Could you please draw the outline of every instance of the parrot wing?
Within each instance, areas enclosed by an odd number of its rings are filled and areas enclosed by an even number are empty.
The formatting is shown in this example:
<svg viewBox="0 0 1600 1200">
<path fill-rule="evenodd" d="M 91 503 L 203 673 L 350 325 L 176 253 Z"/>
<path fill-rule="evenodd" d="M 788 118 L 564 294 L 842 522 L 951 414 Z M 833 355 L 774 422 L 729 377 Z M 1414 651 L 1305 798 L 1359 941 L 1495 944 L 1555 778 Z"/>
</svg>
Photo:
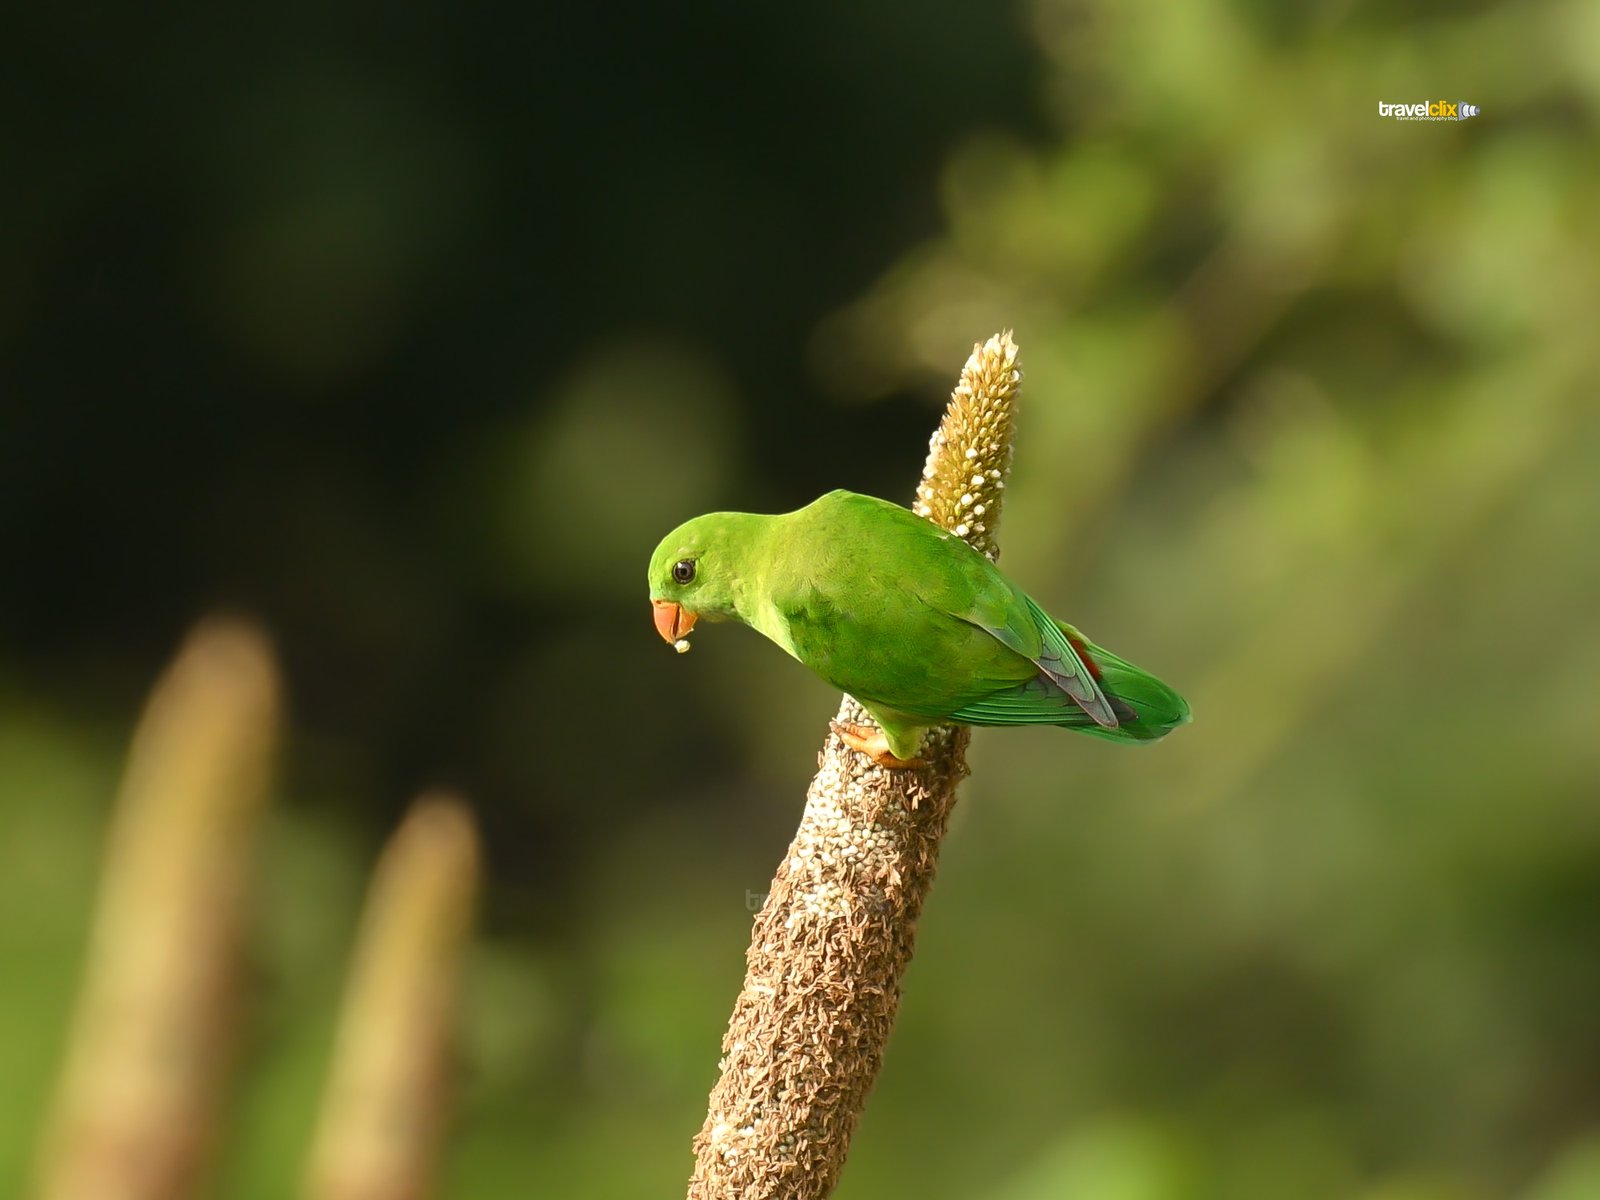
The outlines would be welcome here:
<svg viewBox="0 0 1600 1200">
<path fill-rule="evenodd" d="M 1092 725 L 1092 720 L 1076 701 L 1043 675 L 1037 675 L 1032 679 L 975 700 L 949 715 L 949 719 L 966 724 L 982 726 L 1056 725 L 1074 721 Z"/>
<path fill-rule="evenodd" d="M 1120 721 L 1115 730 L 1096 724 L 1087 712 L 1043 674 L 970 701 L 949 715 L 949 719 L 969 725 L 1058 725 L 1110 740 L 1125 742 L 1154 742 L 1190 719 L 1189 705 L 1165 682 L 1090 641 L 1071 626 L 1061 625 L 1061 630 L 1092 671 Z"/>
<path fill-rule="evenodd" d="M 1013 587 L 976 589 L 971 607 L 950 614 L 985 631 L 1009 649 L 1033 661 L 1047 679 L 1069 697 L 1100 726 L 1112 730 L 1119 726 L 1118 717 L 1089 667 L 1054 620 L 1028 596 Z M 1042 697 L 1037 697 L 1026 685 L 1014 693 L 1023 706 L 1035 707 Z"/>
<path fill-rule="evenodd" d="M 769 577 L 767 589 L 772 596 L 825 596 L 835 621 L 822 621 L 802 602 L 803 614 L 784 614 L 791 652 L 825 678 L 857 696 L 914 716 L 938 716 L 1034 677 L 1068 697 L 1098 728 L 1117 730 L 1120 719 L 1094 674 L 1058 624 L 979 552 L 949 532 L 897 505 L 848 492 L 833 492 L 794 515 L 812 553 L 803 557 L 790 552 L 782 564 L 794 578 Z M 888 662 L 877 643 L 892 629 L 927 638 L 926 653 L 908 657 L 899 647 Z M 939 617 L 931 623 L 918 623 L 903 608 L 909 598 L 923 603 Z M 974 646 L 973 629 L 994 641 Z M 852 629 L 865 644 L 851 644 Z M 839 667 L 850 664 L 849 678 Z"/>
</svg>

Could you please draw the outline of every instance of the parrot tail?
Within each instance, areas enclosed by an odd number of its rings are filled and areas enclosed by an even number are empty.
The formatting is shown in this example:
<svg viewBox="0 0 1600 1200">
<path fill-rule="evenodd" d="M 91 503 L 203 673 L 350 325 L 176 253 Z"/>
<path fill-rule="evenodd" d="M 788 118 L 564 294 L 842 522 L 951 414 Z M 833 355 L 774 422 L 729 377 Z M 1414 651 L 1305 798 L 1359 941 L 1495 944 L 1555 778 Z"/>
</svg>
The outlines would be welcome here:
<svg viewBox="0 0 1600 1200">
<path fill-rule="evenodd" d="M 1113 741 L 1152 741 L 1160 738 L 1191 719 L 1189 705 L 1175 690 L 1158 678 L 1091 642 L 1071 626 L 1057 622 L 1099 683 L 1119 721 L 1118 728 L 1104 728 L 1089 720 L 1062 722 L 1066 726 Z"/>
</svg>

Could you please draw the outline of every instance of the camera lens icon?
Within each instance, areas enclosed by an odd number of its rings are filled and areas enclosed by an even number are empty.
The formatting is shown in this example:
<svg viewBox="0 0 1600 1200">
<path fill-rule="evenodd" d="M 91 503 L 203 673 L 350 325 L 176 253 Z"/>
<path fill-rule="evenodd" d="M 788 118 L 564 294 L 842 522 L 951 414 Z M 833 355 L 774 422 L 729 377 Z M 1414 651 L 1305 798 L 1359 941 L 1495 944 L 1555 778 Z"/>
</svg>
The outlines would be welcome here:
<svg viewBox="0 0 1600 1200">
<path fill-rule="evenodd" d="M 1472 117 L 1479 116 L 1481 111 L 1479 106 L 1464 101 L 1459 103 L 1458 108 L 1459 119 L 1463 120 Z"/>
</svg>

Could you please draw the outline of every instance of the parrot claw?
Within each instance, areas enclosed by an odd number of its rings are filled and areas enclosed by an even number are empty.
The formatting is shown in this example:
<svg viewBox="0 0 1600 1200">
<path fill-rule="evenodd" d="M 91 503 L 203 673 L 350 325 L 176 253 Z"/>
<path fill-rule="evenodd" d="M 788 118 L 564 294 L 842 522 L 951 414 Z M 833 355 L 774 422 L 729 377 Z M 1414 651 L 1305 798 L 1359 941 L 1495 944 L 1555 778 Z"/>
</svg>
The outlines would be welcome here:
<svg viewBox="0 0 1600 1200">
<path fill-rule="evenodd" d="M 842 723 L 836 720 L 830 722 L 830 727 L 844 744 L 871 759 L 876 765 L 891 769 L 917 769 L 926 766 L 926 761 L 920 758 L 901 759 L 890 751 L 887 740 L 882 731 L 871 727 Z"/>
</svg>

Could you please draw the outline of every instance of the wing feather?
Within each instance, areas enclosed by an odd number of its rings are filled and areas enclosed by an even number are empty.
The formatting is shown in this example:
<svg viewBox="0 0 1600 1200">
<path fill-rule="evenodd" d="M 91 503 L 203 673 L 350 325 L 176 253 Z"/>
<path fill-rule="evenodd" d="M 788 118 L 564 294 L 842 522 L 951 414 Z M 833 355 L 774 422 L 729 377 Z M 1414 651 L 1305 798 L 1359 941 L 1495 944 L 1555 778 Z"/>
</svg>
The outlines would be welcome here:
<svg viewBox="0 0 1600 1200">
<path fill-rule="evenodd" d="M 1021 684 L 996 692 L 970 703 L 950 715 L 950 720 L 977 726 L 1056 725 L 1076 723 L 1093 724 L 1092 719 L 1075 701 L 1052 682 L 1043 676 L 1037 676 Z"/>
<path fill-rule="evenodd" d="M 1046 678 L 1063 692 L 1100 726 L 1110 729 L 1118 728 L 1119 720 L 1093 673 L 1055 621 L 1035 602 L 1019 590 L 1010 587 L 1012 603 L 999 603 L 994 595 L 981 596 L 968 611 L 951 614 L 984 630 L 1010 649 L 1034 662 Z"/>
</svg>

